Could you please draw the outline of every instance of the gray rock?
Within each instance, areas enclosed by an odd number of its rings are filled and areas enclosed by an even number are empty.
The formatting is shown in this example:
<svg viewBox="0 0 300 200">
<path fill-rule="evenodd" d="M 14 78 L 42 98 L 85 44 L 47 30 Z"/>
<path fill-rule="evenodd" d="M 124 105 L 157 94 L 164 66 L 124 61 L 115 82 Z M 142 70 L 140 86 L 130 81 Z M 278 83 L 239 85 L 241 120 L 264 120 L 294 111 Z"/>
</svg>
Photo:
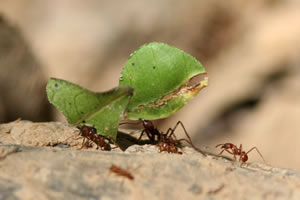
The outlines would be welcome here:
<svg viewBox="0 0 300 200">
<path fill-rule="evenodd" d="M 123 152 L 115 149 L 110 152 L 92 149 L 77 150 L 81 143 L 76 146 L 68 148 L 53 147 L 49 144 L 59 143 L 68 137 L 79 134 L 73 127 L 63 123 L 34 123 L 26 121 L 19 121 L 0 125 L 0 182 L 0 199 L 252 199 L 300 199 L 300 173 L 292 170 L 276 168 L 262 164 L 252 163 L 242 166 L 238 163 L 212 155 L 205 157 L 188 147 L 183 147 L 183 155 L 175 154 L 159 153 L 157 148 L 152 145 L 132 145 Z M 115 165 L 127 171 L 132 175 L 133 180 L 110 171 L 111 165 Z M 12 140 L 18 144 L 8 143 L 10 137 L 16 137 Z M 31 140 L 36 141 L 38 131 L 40 142 L 27 142 Z M 17 132 L 20 139 L 16 138 Z"/>
</svg>

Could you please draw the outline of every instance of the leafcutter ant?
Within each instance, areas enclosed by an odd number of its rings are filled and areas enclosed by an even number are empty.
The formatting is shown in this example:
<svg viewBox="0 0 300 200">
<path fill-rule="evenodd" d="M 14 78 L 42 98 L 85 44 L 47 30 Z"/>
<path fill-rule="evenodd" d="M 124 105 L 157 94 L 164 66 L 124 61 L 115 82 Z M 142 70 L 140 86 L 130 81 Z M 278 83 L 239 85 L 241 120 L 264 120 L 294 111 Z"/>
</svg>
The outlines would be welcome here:
<svg viewBox="0 0 300 200">
<path fill-rule="evenodd" d="M 96 128 L 85 125 L 82 126 L 80 126 L 76 127 L 80 130 L 80 136 L 84 138 L 82 143 L 82 147 L 81 148 L 93 146 L 91 145 L 91 141 L 95 143 L 97 146 L 97 150 L 100 146 L 101 150 L 111 151 L 111 147 L 109 143 L 110 142 L 109 139 L 104 136 L 98 134 Z"/>
<path fill-rule="evenodd" d="M 159 147 L 159 151 L 161 152 L 165 151 L 169 153 L 176 153 L 181 154 L 183 153 L 179 151 L 178 148 L 180 145 L 180 143 L 176 138 L 174 134 L 170 134 L 166 133 L 167 134 L 161 134 L 161 137 L 157 145 Z"/>
<path fill-rule="evenodd" d="M 243 151 L 242 146 L 242 144 L 241 143 L 239 148 L 235 145 L 231 143 L 223 143 L 225 144 L 220 144 L 216 145 L 216 148 L 220 147 L 223 150 L 218 154 L 220 155 L 225 151 L 234 156 L 234 160 L 236 161 L 236 156 L 239 156 L 239 161 L 243 162 L 242 163 L 242 164 L 247 162 L 248 158 L 248 154 L 255 149 L 261 157 L 263 160 L 265 164 L 267 164 L 266 163 L 262 155 L 258 149 L 257 147 L 253 147 L 248 151 L 247 152 Z"/>
<path fill-rule="evenodd" d="M 142 121 L 144 128 L 139 139 L 141 138 L 144 132 L 146 133 L 148 137 L 153 143 L 157 141 L 157 145 L 159 148 L 160 152 L 165 151 L 169 153 L 177 153 L 182 154 L 178 150 L 181 141 L 184 141 L 191 145 L 195 150 L 199 152 L 203 155 L 206 156 L 206 154 L 192 143 L 191 139 L 186 130 L 182 122 L 180 121 L 177 122 L 173 129 L 169 128 L 166 133 L 161 133 L 158 129 L 154 127 L 153 123 L 151 121 L 142 119 Z M 188 139 L 177 139 L 174 133 L 179 124 L 180 125 L 181 125 Z"/>
<path fill-rule="evenodd" d="M 119 176 L 122 176 L 128 178 L 130 180 L 134 180 L 134 176 L 127 170 L 121 168 L 113 164 L 112 165 L 109 169 L 109 170 Z"/>
</svg>

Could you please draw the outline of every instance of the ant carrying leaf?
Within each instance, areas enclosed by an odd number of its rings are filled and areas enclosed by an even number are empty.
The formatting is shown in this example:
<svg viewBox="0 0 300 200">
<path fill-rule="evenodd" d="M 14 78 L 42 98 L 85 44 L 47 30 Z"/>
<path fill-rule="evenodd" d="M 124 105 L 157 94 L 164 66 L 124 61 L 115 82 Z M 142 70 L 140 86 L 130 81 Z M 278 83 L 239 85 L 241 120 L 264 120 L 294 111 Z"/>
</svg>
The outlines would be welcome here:
<svg viewBox="0 0 300 200">
<path fill-rule="evenodd" d="M 82 125 L 84 126 L 80 126 L 76 127 L 79 128 L 81 136 L 83 136 L 84 137 L 83 144 L 85 139 L 86 139 L 93 142 L 97 145 L 97 150 L 100 146 L 101 150 L 111 151 L 110 140 L 108 138 L 97 133 L 97 129 L 93 127 L 90 127 L 86 125 Z"/>
<path fill-rule="evenodd" d="M 81 125 L 83 126 L 77 126 L 77 127 L 80 131 L 78 136 L 72 137 L 73 140 L 78 140 L 82 138 L 83 138 L 83 140 L 82 145 L 80 149 L 87 148 L 91 148 L 93 145 L 94 142 L 97 146 L 97 150 L 100 147 L 101 150 L 110 151 L 111 149 L 110 143 L 112 142 L 108 138 L 97 133 L 97 129 L 95 127 L 91 127 L 86 125 Z"/>
<path fill-rule="evenodd" d="M 175 128 L 169 128 L 166 133 L 160 132 L 153 124 L 150 120 L 148 120 L 140 119 L 144 128 L 138 140 L 142 140 L 141 139 L 144 133 L 146 134 L 149 139 L 151 143 L 156 145 L 159 147 L 159 151 L 161 152 L 165 151 L 169 153 L 174 153 L 183 154 L 177 148 L 181 146 L 179 142 L 184 141 L 191 145 L 193 149 L 194 149 L 199 152 L 203 155 L 206 156 L 206 154 L 201 150 L 194 145 L 183 124 L 181 121 L 178 121 L 174 127 Z M 179 124 L 183 129 L 188 139 L 183 138 L 181 139 L 177 139 L 174 133 L 178 126 Z"/>
</svg>

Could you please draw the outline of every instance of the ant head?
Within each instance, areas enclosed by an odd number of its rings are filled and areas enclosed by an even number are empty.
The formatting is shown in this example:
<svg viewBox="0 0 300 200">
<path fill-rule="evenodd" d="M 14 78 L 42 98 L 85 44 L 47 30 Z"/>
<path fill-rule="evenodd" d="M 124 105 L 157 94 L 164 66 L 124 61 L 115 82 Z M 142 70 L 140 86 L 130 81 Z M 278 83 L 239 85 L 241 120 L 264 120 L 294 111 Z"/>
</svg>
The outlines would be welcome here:
<svg viewBox="0 0 300 200">
<path fill-rule="evenodd" d="M 152 129 L 154 126 L 152 122 L 150 120 L 140 119 L 143 123 L 144 128 L 147 129 Z"/>
<path fill-rule="evenodd" d="M 241 151 L 240 158 L 240 159 L 243 163 L 247 161 L 248 159 L 248 155 L 243 151 L 242 153 Z"/>
<path fill-rule="evenodd" d="M 90 128 L 89 132 L 93 133 L 97 133 L 97 129 L 94 127 L 90 127 Z"/>
<path fill-rule="evenodd" d="M 80 127 L 76 127 L 80 129 L 81 135 L 82 136 L 87 136 L 90 130 L 88 126 L 84 125 Z"/>
</svg>

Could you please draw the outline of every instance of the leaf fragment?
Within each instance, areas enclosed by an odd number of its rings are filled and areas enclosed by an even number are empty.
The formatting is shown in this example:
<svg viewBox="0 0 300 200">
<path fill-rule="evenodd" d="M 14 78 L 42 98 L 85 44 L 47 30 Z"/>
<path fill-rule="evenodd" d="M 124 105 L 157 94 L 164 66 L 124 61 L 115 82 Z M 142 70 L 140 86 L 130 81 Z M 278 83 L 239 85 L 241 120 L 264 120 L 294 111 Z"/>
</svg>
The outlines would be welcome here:
<svg viewBox="0 0 300 200">
<path fill-rule="evenodd" d="M 142 118 L 144 119 L 151 120 L 168 117 L 178 111 L 182 107 L 203 88 L 208 85 L 208 80 L 206 79 L 190 87 L 187 86 L 190 80 L 194 77 L 206 73 L 205 68 L 195 58 L 181 50 L 163 43 L 154 42 L 142 46 L 131 55 L 122 72 L 119 83 L 121 85 L 130 85 L 134 90 L 134 94 L 130 101 L 125 117 L 134 120 Z"/>
<path fill-rule="evenodd" d="M 133 92 L 132 88 L 124 85 L 102 93 L 90 91 L 70 82 L 63 80 L 54 78 L 50 78 L 46 87 L 46 90 L 49 101 L 59 110 L 63 112 L 69 123 L 74 125 L 85 124 L 95 127 L 99 134 L 109 137 L 115 141 L 119 122 L 128 104 Z"/>
</svg>

